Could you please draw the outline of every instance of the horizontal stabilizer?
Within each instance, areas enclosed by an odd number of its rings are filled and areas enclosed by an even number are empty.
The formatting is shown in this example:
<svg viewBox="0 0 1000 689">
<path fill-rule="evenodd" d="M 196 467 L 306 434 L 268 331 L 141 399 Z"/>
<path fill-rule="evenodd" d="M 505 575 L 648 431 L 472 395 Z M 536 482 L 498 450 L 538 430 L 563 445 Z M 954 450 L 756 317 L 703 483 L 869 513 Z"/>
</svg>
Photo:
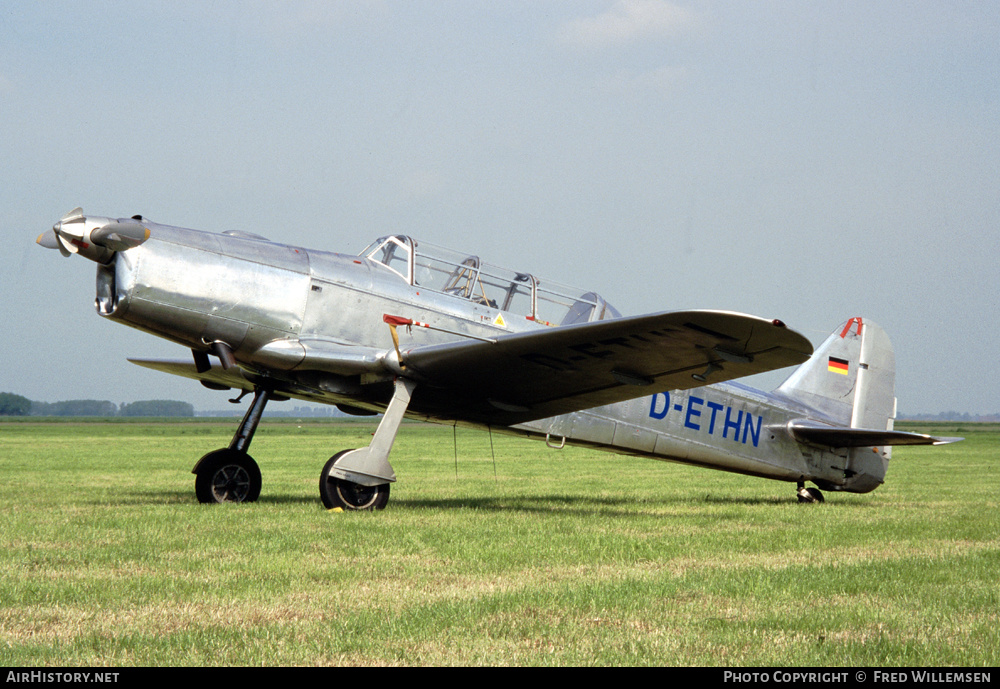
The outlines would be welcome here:
<svg viewBox="0 0 1000 689">
<path fill-rule="evenodd" d="M 905 445 L 940 445 L 960 441 L 964 439 L 960 437 L 939 437 L 903 431 L 836 427 L 813 423 L 793 421 L 788 424 L 789 430 L 796 440 L 834 447 L 853 447 Z"/>
</svg>

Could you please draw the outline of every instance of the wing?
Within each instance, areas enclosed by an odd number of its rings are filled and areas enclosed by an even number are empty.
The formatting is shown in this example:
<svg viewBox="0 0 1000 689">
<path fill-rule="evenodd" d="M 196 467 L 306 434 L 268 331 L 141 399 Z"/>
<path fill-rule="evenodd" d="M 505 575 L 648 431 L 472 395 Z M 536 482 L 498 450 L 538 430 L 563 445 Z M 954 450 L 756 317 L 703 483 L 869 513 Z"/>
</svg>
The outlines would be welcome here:
<svg viewBox="0 0 1000 689">
<path fill-rule="evenodd" d="M 201 381 L 207 387 L 220 390 L 237 389 L 253 391 L 253 383 L 246 378 L 237 366 L 227 370 L 220 366 L 215 366 L 206 371 L 199 371 L 193 362 L 161 359 L 137 359 L 129 358 L 130 362 L 143 367 Z"/>
<path fill-rule="evenodd" d="M 665 390 L 686 389 L 798 364 L 808 359 L 813 349 L 808 340 L 780 323 L 743 314 L 717 311 L 690 311 L 652 314 L 501 336 L 493 342 L 465 341 L 419 347 L 401 352 L 406 372 L 420 381 L 413 401 L 432 415 L 491 423 L 518 423 L 636 398 Z"/>
<path fill-rule="evenodd" d="M 623 401 L 666 390 L 686 389 L 803 363 L 813 351 L 807 339 L 778 322 L 719 310 L 662 313 L 510 334 L 489 341 L 469 340 L 415 347 L 402 352 L 403 373 L 419 382 L 409 410 L 433 418 L 509 425 Z M 332 404 L 359 400 L 378 406 L 386 402 L 372 386 L 360 384 L 359 373 L 390 374 L 383 361 L 388 352 L 314 339 L 275 341 L 255 352 L 250 366 L 289 396 Z M 217 366 L 202 372 L 191 362 L 131 359 L 133 363 L 164 372 L 196 379 L 209 387 L 253 390 L 254 374 L 235 367 L 227 370 Z"/>
<path fill-rule="evenodd" d="M 904 431 L 835 427 L 813 423 L 796 421 L 789 424 L 789 430 L 796 439 L 803 442 L 810 442 L 831 447 L 854 447 L 904 445 L 941 445 L 960 441 L 964 439 L 960 437 L 939 437 Z"/>
</svg>

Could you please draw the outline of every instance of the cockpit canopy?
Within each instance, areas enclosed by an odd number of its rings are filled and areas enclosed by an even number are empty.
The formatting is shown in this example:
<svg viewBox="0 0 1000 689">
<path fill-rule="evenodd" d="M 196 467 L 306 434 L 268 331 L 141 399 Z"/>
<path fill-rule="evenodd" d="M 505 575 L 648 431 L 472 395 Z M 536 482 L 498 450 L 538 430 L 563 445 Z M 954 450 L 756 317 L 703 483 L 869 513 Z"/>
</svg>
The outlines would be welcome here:
<svg viewBox="0 0 1000 689">
<path fill-rule="evenodd" d="M 404 234 L 379 238 L 359 255 L 394 272 L 409 284 L 466 299 L 488 307 L 520 315 L 546 325 L 564 325 L 617 318 L 622 315 L 597 294 L 539 279 L 530 274 L 512 271 L 481 262 L 477 256 L 462 254 L 424 242 L 418 243 Z"/>
</svg>

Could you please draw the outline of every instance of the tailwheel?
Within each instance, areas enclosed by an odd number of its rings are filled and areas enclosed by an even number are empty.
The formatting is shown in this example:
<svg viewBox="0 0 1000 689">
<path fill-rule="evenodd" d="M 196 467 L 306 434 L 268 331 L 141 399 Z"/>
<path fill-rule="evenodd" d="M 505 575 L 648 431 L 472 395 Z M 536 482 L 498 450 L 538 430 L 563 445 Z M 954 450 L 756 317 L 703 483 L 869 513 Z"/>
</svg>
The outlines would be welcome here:
<svg viewBox="0 0 1000 689">
<path fill-rule="evenodd" d="M 819 489 L 812 487 L 806 488 L 804 483 L 799 482 L 797 492 L 798 501 L 801 503 L 824 503 L 824 497 L 822 493 Z"/>
<path fill-rule="evenodd" d="M 373 486 L 366 486 L 332 476 L 331 472 L 336 462 L 350 450 L 346 450 L 334 455 L 325 465 L 321 473 L 319 484 L 320 495 L 324 506 L 328 509 L 340 508 L 346 511 L 369 510 L 379 510 L 384 509 L 388 501 L 390 484 L 386 483 Z"/>
<path fill-rule="evenodd" d="M 256 501 L 260 495 L 262 482 L 260 469 L 254 459 L 244 452 L 225 448 L 208 453 L 202 457 L 194 469 L 196 476 L 196 495 L 200 503 L 249 502 Z"/>
</svg>

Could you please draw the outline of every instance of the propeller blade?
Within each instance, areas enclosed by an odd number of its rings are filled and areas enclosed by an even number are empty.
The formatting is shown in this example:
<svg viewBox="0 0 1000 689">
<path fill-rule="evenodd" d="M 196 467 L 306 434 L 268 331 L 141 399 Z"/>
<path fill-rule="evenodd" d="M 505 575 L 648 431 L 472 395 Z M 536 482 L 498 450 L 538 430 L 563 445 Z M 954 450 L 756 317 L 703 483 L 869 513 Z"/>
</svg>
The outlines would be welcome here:
<svg viewBox="0 0 1000 689">
<path fill-rule="evenodd" d="M 86 219 L 81 208 L 77 207 L 62 217 L 53 227 L 57 235 L 70 236 L 78 239 L 82 239 L 86 228 Z"/>
<path fill-rule="evenodd" d="M 95 244 L 113 251 L 123 251 L 140 245 L 150 237 L 150 230 L 136 220 L 122 220 L 109 223 L 90 232 L 90 240 Z"/>
<path fill-rule="evenodd" d="M 76 207 L 61 218 L 59 222 L 70 222 L 79 221 L 84 219 L 83 211 L 81 207 Z"/>
<path fill-rule="evenodd" d="M 36 243 L 44 248 L 51 249 L 58 249 L 59 245 L 56 234 L 54 230 L 49 230 L 37 236 Z"/>
<path fill-rule="evenodd" d="M 47 249 L 57 249 L 64 257 L 68 257 L 75 252 L 67 249 L 62 239 L 54 229 L 43 233 L 38 236 L 36 243 Z M 76 249 L 70 245 L 74 250 Z"/>
<path fill-rule="evenodd" d="M 55 232 L 60 251 L 65 257 L 79 252 L 79 248 L 73 241 L 74 238 L 66 236 L 64 232 L 57 230 Z"/>
</svg>

